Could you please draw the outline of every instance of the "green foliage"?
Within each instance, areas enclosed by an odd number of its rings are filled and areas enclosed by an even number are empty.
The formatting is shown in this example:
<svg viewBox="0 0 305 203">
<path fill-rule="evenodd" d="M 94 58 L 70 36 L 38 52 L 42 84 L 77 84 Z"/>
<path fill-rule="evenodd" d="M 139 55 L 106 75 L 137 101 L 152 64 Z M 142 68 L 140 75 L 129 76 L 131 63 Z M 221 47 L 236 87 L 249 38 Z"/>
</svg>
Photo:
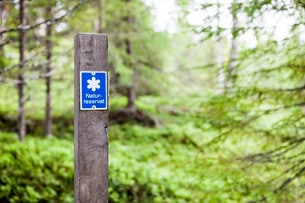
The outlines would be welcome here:
<svg viewBox="0 0 305 203">
<path fill-rule="evenodd" d="M 216 131 L 207 140 L 207 146 L 213 147 L 222 146 L 228 143 L 238 143 L 245 137 L 256 143 L 258 138 L 262 141 L 256 148 L 252 145 L 250 150 L 239 148 L 245 152 L 242 159 L 252 165 L 245 171 L 261 171 L 266 181 L 259 184 L 261 188 L 252 192 L 252 194 L 262 194 L 255 197 L 256 201 L 287 202 L 302 199 L 304 191 L 300 183 L 304 178 L 304 164 L 302 156 L 304 149 L 304 80 L 304 42 L 299 36 L 299 32 L 292 32 L 291 37 L 280 41 L 271 36 L 257 43 L 256 47 L 252 49 L 240 44 L 242 48 L 239 53 L 237 69 L 237 82 L 224 93 L 215 94 L 205 101 L 200 102 L 201 106 L 193 113 L 193 119 L 198 127 L 211 132 Z M 253 16 L 262 15 L 261 13 L 274 11 L 281 12 L 291 9 L 291 5 L 274 1 L 252 1 L 253 5 L 248 6 L 252 10 L 247 10 L 250 20 Z M 283 192 L 290 193 L 285 197 L 274 198 L 275 196 Z M 263 192 L 267 186 L 271 189 L 270 193 Z M 294 196 L 289 192 L 300 191 Z M 300 14 L 296 11 L 296 17 Z M 294 25 L 298 25 L 298 19 Z M 219 36 L 217 32 L 212 33 Z M 269 186 L 265 185 L 268 181 Z M 240 9 L 243 7 L 234 7 Z"/>
<path fill-rule="evenodd" d="M 272 162 L 249 167 L 247 161 L 243 159 L 245 154 L 250 154 L 271 148 L 266 148 L 267 139 L 257 136 L 253 131 L 241 128 L 234 131 L 225 141 L 207 145 L 211 139 L 219 134 L 219 128 L 212 123 L 201 121 L 209 118 L 194 118 L 191 114 L 196 111 L 188 112 L 182 109 L 183 103 L 176 101 L 167 102 L 165 98 L 145 97 L 139 100 L 137 105 L 153 114 L 158 115 L 164 125 L 154 129 L 144 127 L 136 125 L 116 125 L 110 126 L 109 133 L 109 202 L 238 202 L 261 201 L 274 202 L 286 202 L 302 199 L 302 194 L 299 190 L 302 179 L 293 183 L 285 192 L 276 194 L 273 189 L 280 186 L 282 182 L 277 180 L 271 181 L 274 177 L 280 176 L 283 170 L 288 167 L 287 163 L 280 166 Z M 54 138 L 46 139 L 28 137 L 25 143 L 19 143 L 13 134 L 7 133 L 0 133 L 1 143 L 7 143 L 0 147 L 0 163 L 1 201 L 20 202 L 73 202 L 73 142 Z M 211 120 L 227 120 L 220 125 L 229 125 L 229 117 L 234 118 L 234 114 L 213 115 L 212 107 L 210 107 Z M 125 105 L 123 98 L 113 102 L 116 106 Z M 225 111 L 236 104 L 237 100 L 225 100 L 232 104 Z M 218 106 L 225 105 L 219 99 L 214 98 Z M 290 172 L 281 177 L 284 179 L 294 174 Z M 155 108 L 159 104 L 167 104 L 167 107 Z M 276 140 L 272 138 L 273 144 L 276 144 Z M 174 107 L 178 110 L 172 113 Z M 241 160 L 235 160 L 238 156 Z M 200 105 L 193 110 L 199 109 Z M 240 122 L 237 118 L 236 123 Z"/>
<path fill-rule="evenodd" d="M 297 191 L 301 185 L 293 183 L 285 193 L 276 193 L 270 188 L 275 188 L 282 182 L 278 181 L 269 181 L 272 177 L 281 175 L 281 169 L 276 164 L 270 163 L 250 167 L 246 166 L 247 162 L 244 160 L 237 161 L 235 157 L 243 157 L 245 153 L 249 153 L 262 150 L 264 146 L 265 141 L 254 136 L 236 135 L 232 135 L 224 142 L 210 146 L 205 144 L 207 138 L 212 135 L 212 132 L 201 130 L 185 118 L 183 120 L 188 122 L 183 125 L 169 124 L 165 127 L 161 127 L 157 129 L 148 129 L 138 126 L 112 126 L 110 130 L 110 183 L 111 187 L 109 193 L 111 202 L 246 202 L 263 200 L 269 202 L 282 202 L 291 201 L 296 198 L 301 199 L 300 193 L 295 196 L 293 191 Z"/>
<path fill-rule="evenodd" d="M 294 0 L 294 1 L 296 4 L 297 5 L 302 7 L 305 8 L 305 1 L 303 0 Z"/>
<path fill-rule="evenodd" d="M 109 53 L 113 57 L 109 57 L 109 66 L 112 74 L 118 75 L 118 80 L 112 86 L 117 86 L 122 85 L 127 86 L 134 85 L 138 95 L 156 94 L 160 93 L 160 86 L 166 88 L 168 84 L 162 72 L 165 68 L 164 65 L 166 58 L 166 52 L 169 46 L 167 33 L 157 32 L 154 31 L 153 22 L 150 9 L 142 2 L 137 0 L 128 2 L 120 0 L 117 0 L 105 5 L 105 33 L 114 33 L 109 36 L 110 44 L 111 48 Z M 154 85 L 156 80 L 163 81 L 158 86 Z M 127 42 L 129 43 L 130 53 L 127 53 Z M 152 80 L 147 80 L 147 78 L 155 78 Z"/>
<path fill-rule="evenodd" d="M 73 175 L 73 145 L 67 141 L 52 139 L 47 139 L 43 140 L 35 138 L 29 138 L 23 143 L 18 142 L 12 138 L 12 134 L 1 133 L 0 135 L 1 143 L 5 142 L 6 144 L 1 145 L 0 151 L 1 155 L 0 164 L 0 202 L 73 202 Z"/>
<path fill-rule="evenodd" d="M 299 32 L 304 30 L 298 28 L 302 23 L 302 12 L 294 3 L 303 7 L 303 1 L 257 0 L 240 3 L 236 1 L 222 6 L 215 4 L 203 4 L 200 8 L 205 11 L 226 11 L 226 18 L 243 17 L 243 27 L 233 30 L 229 27 L 218 26 L 215 19 L 219 19 L 221 12 L 217 12 L 203 20 L 203 24 L 196 28 L 202 36 L 203 32 L 209 37 L 220 39 L 229 33 L 237 38 L 250 30 L 254 33 L 257 42 L 254 48 L 249 48 L 247 42 L 240 44 L 238 52 L 238 70 L 236 83 L 224 93 L 217 91 L 218 47 L 212 40 L 197 44 L 199 37 L 186 32 L 171 34 L 155 31 L 150 9 L 141 0 L 128 1 L 116 0 L 105 2 L 104 12 L 104 32 L 109 33 L 109 69 L 111 73 L 111 79 L 117 74 L 119 78 L 114 85 L 123 86 L 135 84 L 139 96 L 135 105 L 159 120 L 159 126 L 153 129 L 133 124 L 125 125 L 114 125 L 109 127 L 109 202 L 295 202 L 304 202 L 304 127 L 305 123 L 304 116 L 304 41 Z M 0 202 L 73 202 L 73 74 L 72 51 L 73 35 L 77 32 L 95 32 L 98 13 L 97 1 L 53 1 L 55 16 L 67 12 L 73 3 L 84 3 L 66 19 L 55 24 L 53 40 L 54 46 L 52 63 L 54 70 L 52 86 L 53 126 L 54 137 L 50 139 L 40 139 L 43 130 L 44 106 L 44 81 L 39 79 L 44 71 L 44 38 L 37 33 L 41 26 L 27 32 L 26 105 L 28 132 L 34 135 L 28 137 L 24 143 L 17 142 L 14 134 L 2 132 L 14 130 L 17 105 L 17 94 L 14 83 L 18 67 L 18 43 L 6 44 L 0 57 L 0 76 L 7 83 L 0 83 L 0 99 L 0 155 Z M 260 24 L 259 17 L 269 12 L 280 12 L 284 15 L 298 17 L 289 28 L 291 35 L 286 40 L 276 40 L 272 33 L 265 37 L 266 29 L 259 30 Z M 35 24 L 49 2 L 31 0 L 28 4 L 28 24 Z M 10 12 L 5 27 L 15 29 L 18 25 L 18 8 L 13 2 L 9 4 Z M 111 93 L 110 110 L 114 111 L 127 104 L 127 98 Z M 225 60 L 229 60 L 229 48 L 225 45 L 230 38 L 225 38 L 225 43 L 221 40 Z M 19 32 L 10 32 L 4 35 L 9 40 L 16 41 Z M 126 53 L 126 39 L 131 43 L 131 54 Z M 185 8 L 189 8 L 185 0 L 178 2 Z M 230 61 L 225 61 L 223 65 L 227 71 Z"/>
</svg>

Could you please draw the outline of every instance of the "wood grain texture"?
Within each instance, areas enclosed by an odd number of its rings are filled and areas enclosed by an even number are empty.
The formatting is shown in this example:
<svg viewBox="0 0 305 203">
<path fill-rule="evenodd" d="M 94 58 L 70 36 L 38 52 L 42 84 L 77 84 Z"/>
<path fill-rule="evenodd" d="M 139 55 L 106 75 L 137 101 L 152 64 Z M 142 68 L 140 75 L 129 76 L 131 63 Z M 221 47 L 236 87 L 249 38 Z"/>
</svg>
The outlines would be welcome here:
<svg viewBox="0 0 305 203">
<path fill-rule="evenodd" d="M 103 34 L 77 34 L 75 37 L 74 64 L 75 68 L 74 73 L 74 93 L 75 97 L 74 110 L 74 151 L 75 155 L 74 166 L 74 202 L 79 203 L 104 203 L 108 202 L 108 110 L 97 110 L 86 111 L 80 110 L 80 71 L 108 71 L 108 42 L 107 35 Z"/>
</svg>

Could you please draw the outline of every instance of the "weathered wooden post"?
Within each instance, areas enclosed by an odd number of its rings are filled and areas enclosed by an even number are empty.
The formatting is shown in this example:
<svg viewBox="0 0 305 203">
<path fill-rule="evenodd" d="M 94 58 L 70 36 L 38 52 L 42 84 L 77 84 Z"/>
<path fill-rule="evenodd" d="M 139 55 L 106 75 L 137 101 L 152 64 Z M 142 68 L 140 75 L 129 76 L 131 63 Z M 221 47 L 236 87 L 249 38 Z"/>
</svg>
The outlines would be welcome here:
<svg viewBox="0 0 305 203">
<path fill-rule="evenodd" d="M 74 111 L 74 159 L 74 203 L 104 203 L 108 202 L 108 64 L 108 42 L 107 35 L 103 34 L 77 34 L 75 37 L 75 47 L 74 64 L 75 68 L 74 79 L 75 102 Z"/>
</svg>

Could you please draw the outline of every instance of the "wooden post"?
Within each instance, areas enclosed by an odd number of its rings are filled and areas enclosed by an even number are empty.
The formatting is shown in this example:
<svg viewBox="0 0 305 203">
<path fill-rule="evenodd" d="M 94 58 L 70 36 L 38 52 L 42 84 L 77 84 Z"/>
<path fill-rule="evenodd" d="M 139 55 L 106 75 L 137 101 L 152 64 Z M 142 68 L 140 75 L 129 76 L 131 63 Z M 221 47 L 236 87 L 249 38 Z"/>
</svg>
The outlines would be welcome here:
<svg viewBox="0 0 305 203">
<path fill-rule="evenodd" d="M 75 68 L 74 79 L 75 102 L 74 111 L 74 151 L 75 155 L 74 168 L 74 203 L 104 203 L 108 202 L 108 87 L 108 81 L 107 77 L 108 69 L 108 42 L 107 35 L 103 34 L 77 34 L 75 37 L 75 47 L 74 64 Z M 81 110 L 82 101 L 81 100 L 81 71 L 89 72 L 93 71 L 92 75 L 94 75 L 96 71 L 105 71 L 106 75 L 105 84 L 106 82 L 106 98 L 102 98 L 105 100 L 92 100 L 95 101 L 101 101 L 105 102 L 106 107 L 101 110 L 95 108 L 95 104 L 90 110 Z M 95 86 L 92 90 L 103 88 L 103 84 L 101 83 L 95 84 Z M 87 84 L 85 84 L 85 88 L 92 88 Z M 93 77 L 95 82 L 95 77 Z"/>
</svg>

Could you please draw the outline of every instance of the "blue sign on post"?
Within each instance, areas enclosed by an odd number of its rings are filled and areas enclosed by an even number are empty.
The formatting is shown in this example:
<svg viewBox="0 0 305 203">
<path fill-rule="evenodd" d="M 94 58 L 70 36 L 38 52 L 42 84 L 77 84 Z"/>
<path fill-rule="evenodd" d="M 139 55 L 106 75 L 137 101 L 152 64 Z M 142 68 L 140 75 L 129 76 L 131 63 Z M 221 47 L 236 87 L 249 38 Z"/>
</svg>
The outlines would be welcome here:
<svg viewBox="0 0 305 203">
<path fill-rule="evenodd" d="M 80 109 L 83 110 L 107 110 L 107 100 L 108 102 L 107 93 L 107 72 L 103 71 L 81 71 L 80 74 Z"/>
</svg>

